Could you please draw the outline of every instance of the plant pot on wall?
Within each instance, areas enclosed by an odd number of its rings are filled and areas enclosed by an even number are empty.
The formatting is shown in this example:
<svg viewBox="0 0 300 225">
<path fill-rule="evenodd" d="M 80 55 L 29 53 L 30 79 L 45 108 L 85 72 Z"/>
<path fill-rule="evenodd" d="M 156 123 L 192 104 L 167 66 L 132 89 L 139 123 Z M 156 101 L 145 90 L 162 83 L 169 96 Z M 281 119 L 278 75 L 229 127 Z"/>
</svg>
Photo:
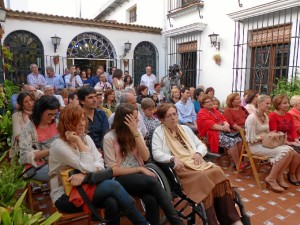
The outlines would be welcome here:
<svg viewBox="0 0 300 225">
<path fill-rule="evenodd" d="M 218 53 L 216 53 L 213 57 L 213 59 L 217 65 L 221 65 L 221 55 Z"/>
<path fill-rule="evenodd" d="M 55 65 L 59 63 L 59 56 L 54 56 L 53 58 L 53 62 Z"/>
</svg>

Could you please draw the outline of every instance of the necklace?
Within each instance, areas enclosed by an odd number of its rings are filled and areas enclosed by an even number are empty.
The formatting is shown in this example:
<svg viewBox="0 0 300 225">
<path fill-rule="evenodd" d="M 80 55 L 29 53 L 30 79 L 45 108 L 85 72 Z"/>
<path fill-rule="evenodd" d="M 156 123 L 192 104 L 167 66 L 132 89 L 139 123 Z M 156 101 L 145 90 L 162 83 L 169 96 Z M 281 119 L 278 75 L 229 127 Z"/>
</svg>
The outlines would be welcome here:
<svg viewBox="0 0 300 225">
<path fill-rule="evenodd" d="M 263 116 L 259 115 L 258 110 L 256 110 L 257 117 L 264 123 L 265 123 L 266 119 L 266 117 L 264 113 Z"/>
</svg>

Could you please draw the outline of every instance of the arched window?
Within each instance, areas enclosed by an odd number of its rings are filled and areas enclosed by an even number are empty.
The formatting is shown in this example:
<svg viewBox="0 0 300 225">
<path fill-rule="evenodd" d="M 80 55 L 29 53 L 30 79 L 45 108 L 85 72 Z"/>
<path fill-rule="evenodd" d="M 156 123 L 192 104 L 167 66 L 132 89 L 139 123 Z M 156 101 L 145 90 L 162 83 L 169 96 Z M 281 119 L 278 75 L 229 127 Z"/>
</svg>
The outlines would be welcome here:
<svg viewBox="0 0 300 225">
<path fill-rule="evenodd" d="M 134 81 L 135 85 L 139 85 L 140 84 L 140 80 L 142 75 L 145 74 L 145 69 L 148 64 L 152 67 L 152 73 L 156 75 L 157 71 L 158 53 L 156 48 L 152 43 L 147 41 L 142 41 L 144 42 L 141 42 L 135 47 L 134 52 Z"/>
<path fill-rule="evenodd" d="M 4 45 L 10 49 L 13 54 L 12 66 L 14 70 L 13 72 L 6 71 L 5 77 L 17 84 L 26 83 L 26 79 L 27 75 L 31 72 L 30 69 L 30 64 L 35 63 L 37 64 L 39 69 L 39 73 L 44 74 L 44 51 L 42 43 L 38 37 L 34 34 L 28 31 L 22 30 L 12 31 L 4 40 Z"/>
<path fill-rule="evenodd" d="M 108 39 L 102 35 L 99 34 L 94 32 L 85 32 L 87 33 L 82 33 L 73 38 L 68 47 L 67 53 L 67 57 L 70 58 L 85 58 L 110 59 L 114 59 L 116 55 L 114 48 Z"/>
</svg>

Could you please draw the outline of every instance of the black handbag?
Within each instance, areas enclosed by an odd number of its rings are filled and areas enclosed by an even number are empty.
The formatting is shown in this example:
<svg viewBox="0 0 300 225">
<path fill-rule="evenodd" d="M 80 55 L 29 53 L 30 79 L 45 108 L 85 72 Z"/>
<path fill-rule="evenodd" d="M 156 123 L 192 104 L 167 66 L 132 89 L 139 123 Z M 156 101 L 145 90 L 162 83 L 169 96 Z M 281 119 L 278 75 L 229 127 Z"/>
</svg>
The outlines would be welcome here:
<svg viewBox="0 0 300 225">
<path fill-rule="evenodd" d="M 240 133 L 238 132 L 222 132 L 224 135 L 230 138 L 235 138 L 240 137 Z"/>
<path fill-rule="evenodd" d="M 27 180 L 35 176 L 38 170 L 39 170 L 45 166 L 47 165 L 46 161 L 44 164 L 40 165 L 37 167 L 32 166 L 29 168 L 28 168 L 21 173 L 18 177 L 18 178 L 22 178 L 21 177 L 25 180 Z"/>
</svg>

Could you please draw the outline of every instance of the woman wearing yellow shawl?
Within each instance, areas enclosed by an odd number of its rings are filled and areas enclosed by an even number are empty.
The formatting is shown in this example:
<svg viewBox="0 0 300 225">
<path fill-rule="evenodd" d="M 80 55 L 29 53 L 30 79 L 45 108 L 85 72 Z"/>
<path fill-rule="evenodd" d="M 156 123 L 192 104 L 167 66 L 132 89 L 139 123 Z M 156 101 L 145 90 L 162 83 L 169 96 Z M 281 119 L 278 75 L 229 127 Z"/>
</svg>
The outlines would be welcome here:
<svg viewBox="0 0 300 225">
<path fill-rule="evenodd" d="M 226 224 L 242 225 L 241 221 L 233 200 L 234 194 L 229 182 L 221 168 L 210 162 L 203 161 L 203 158 L 207 152 L 207 148 L 187 126 L 178 124 L 178 118 L 176 106 L 170 103 L 166 103 L 158 107 L 157 114 L 162 123 L 154 132 L 152 142 L 152 151 L 154 160 L 161 163 L 174 163 L 174 167 L 182 185 L 184 193 L 192 200 L 197 203 L 203 202 L 205 207 L 209 225 Z"/>
</svg>

